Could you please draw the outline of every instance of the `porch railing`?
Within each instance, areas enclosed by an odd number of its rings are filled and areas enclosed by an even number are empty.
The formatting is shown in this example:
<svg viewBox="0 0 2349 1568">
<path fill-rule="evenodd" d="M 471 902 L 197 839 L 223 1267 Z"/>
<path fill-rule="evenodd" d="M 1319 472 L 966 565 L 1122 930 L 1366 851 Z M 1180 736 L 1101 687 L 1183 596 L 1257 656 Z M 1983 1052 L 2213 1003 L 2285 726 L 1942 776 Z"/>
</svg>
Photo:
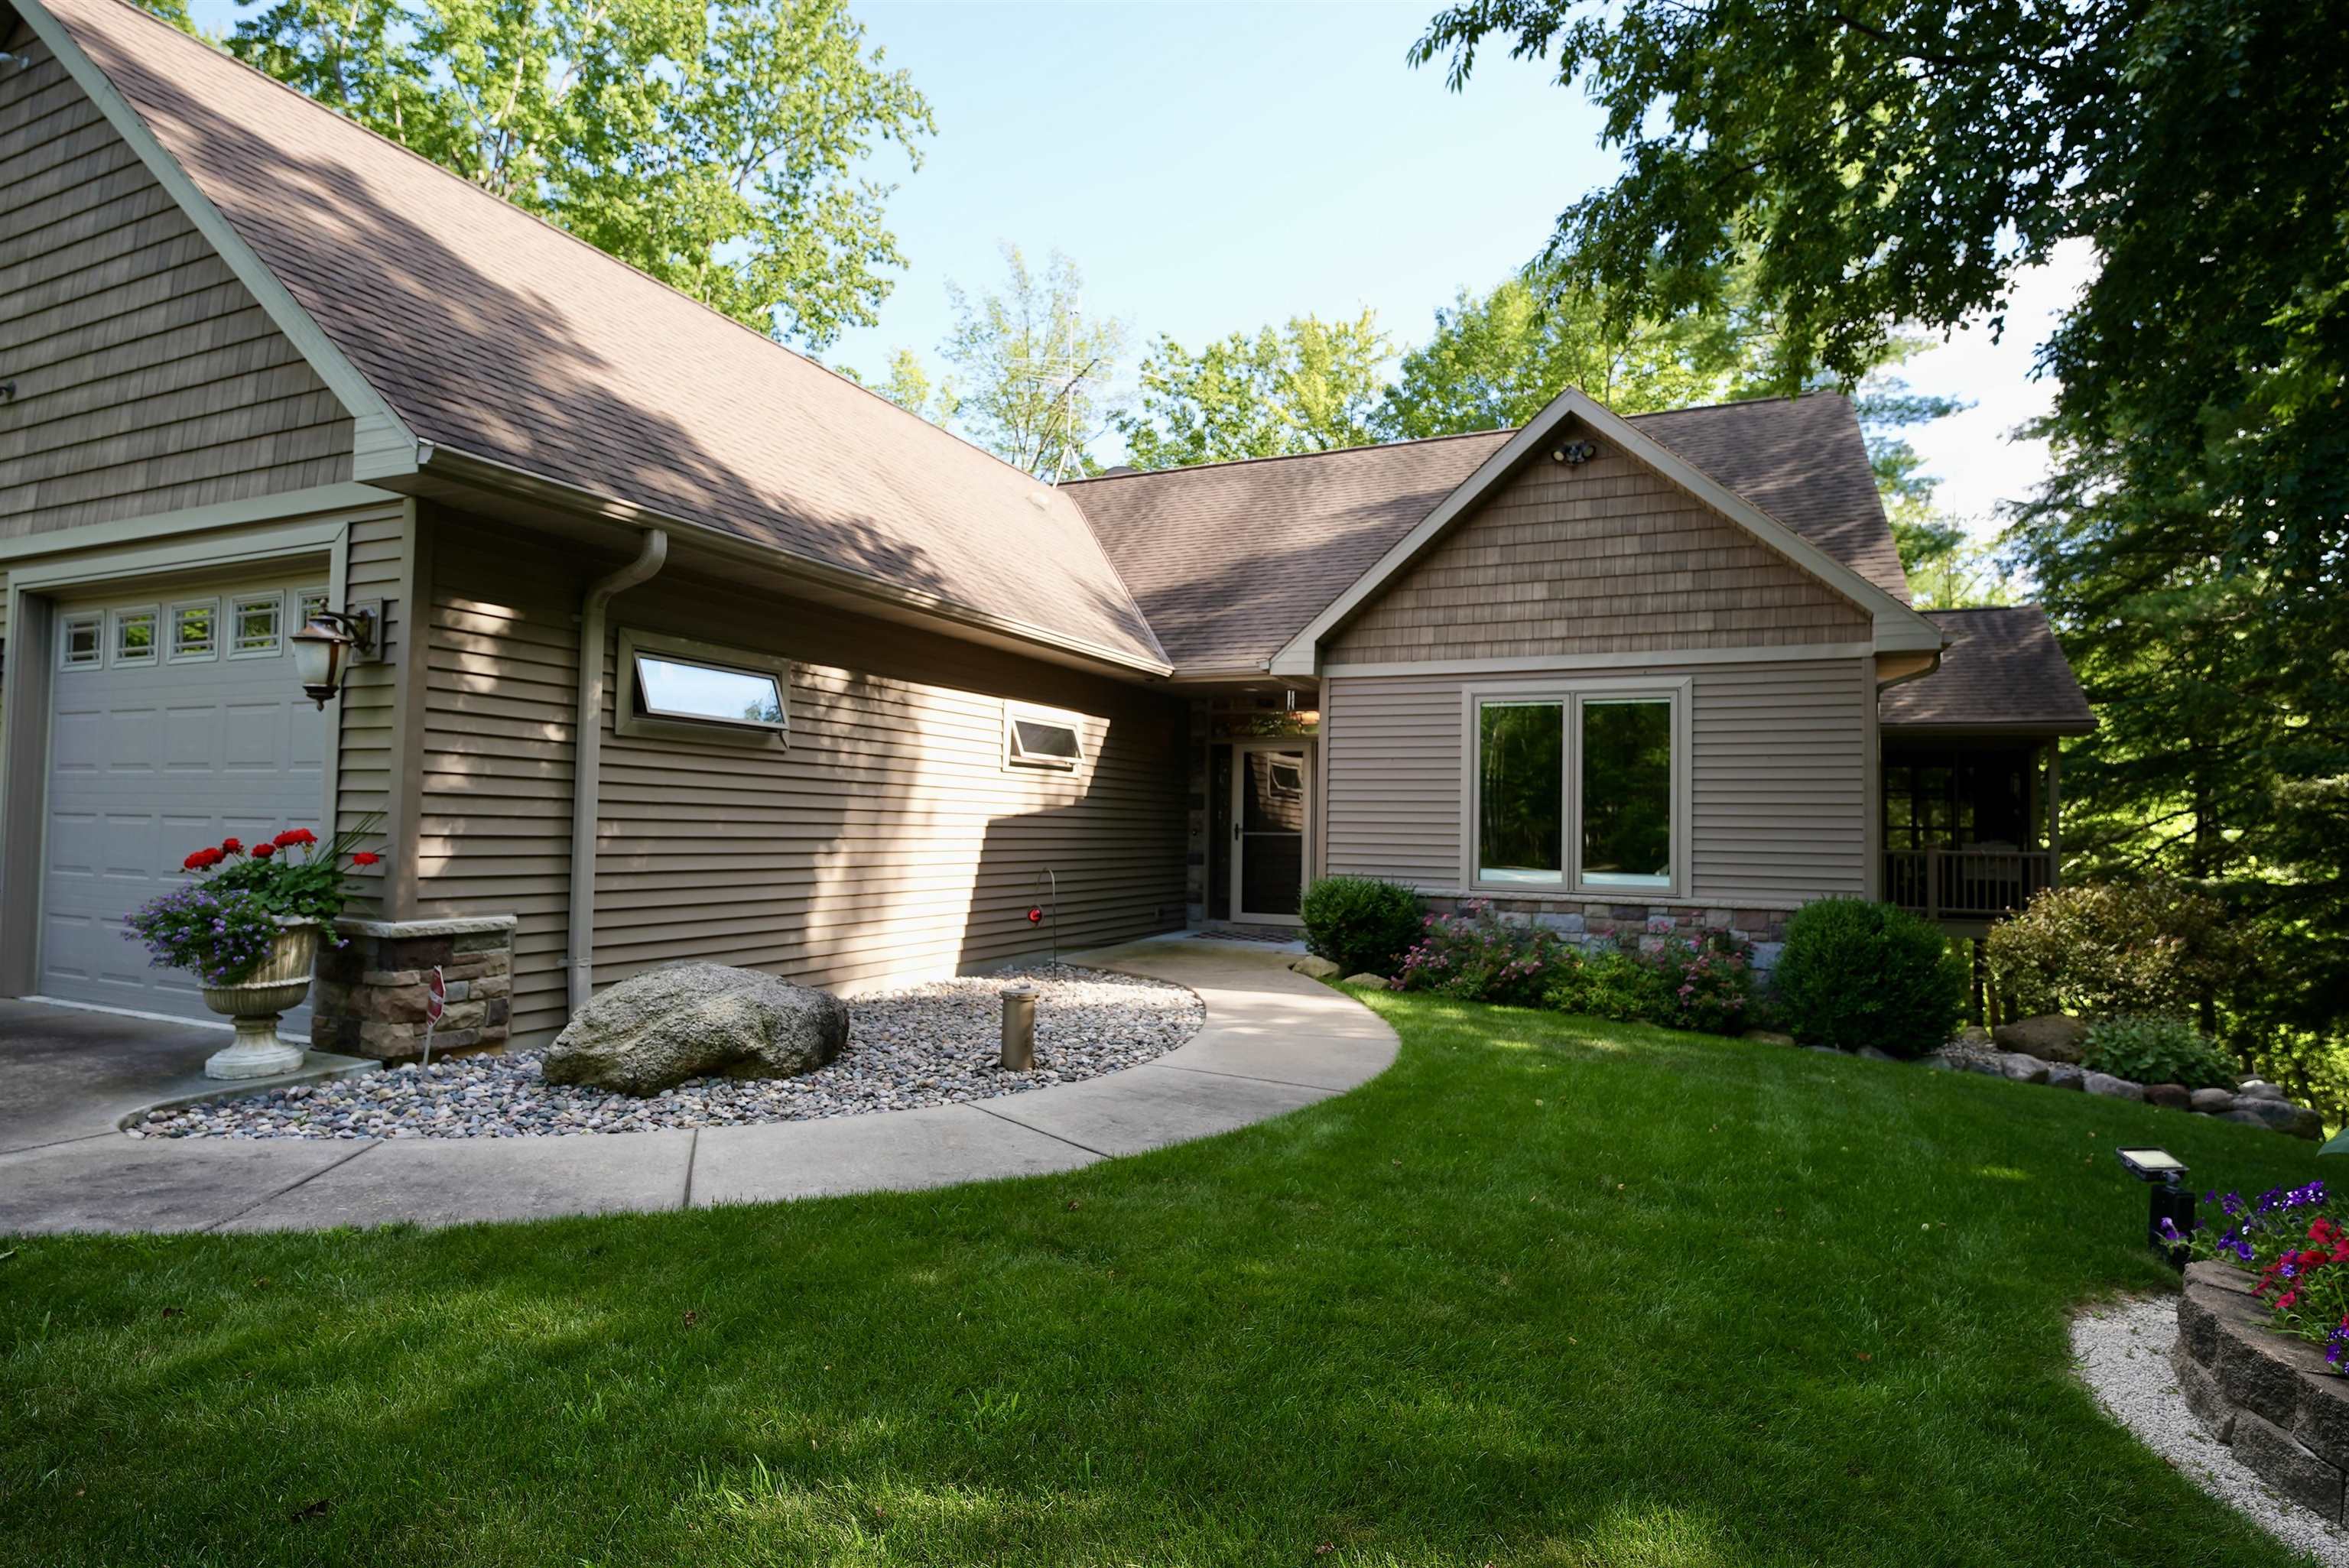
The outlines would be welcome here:
<svg viewBox="0 0 2349 1568">
<path fill-rule="evenodd" d="M 2054 857 L 2045 851 L 2029 850 L 1948 849 L 1932 847 L 1920 850 L 1886 851 L 1886 901 L 1930 919 L 1994 919 L 2023 907 L 2035 893 L 2056 883 Z"/>
</svg>

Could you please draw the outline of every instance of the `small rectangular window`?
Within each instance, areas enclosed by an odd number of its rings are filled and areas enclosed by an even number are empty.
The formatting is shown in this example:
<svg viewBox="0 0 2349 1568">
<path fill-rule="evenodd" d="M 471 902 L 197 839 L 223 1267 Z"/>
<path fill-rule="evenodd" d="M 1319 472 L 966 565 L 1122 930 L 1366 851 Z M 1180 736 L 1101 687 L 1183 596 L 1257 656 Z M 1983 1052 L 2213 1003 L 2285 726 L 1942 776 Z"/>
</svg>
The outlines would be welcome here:
<svg viewBox="0 0 2349 1568">
<path fill-rule="evenodd" d="M 1581 878 L 1592 887 L 1661 890 L 1671 887 L 1672 710 L 1669 699 L 1588 699 L 1581 707 Z"/>
<path fill-rule="evenodd" d="M 240 595 L 231 602 L 232 657 L 272 656 L 281 653 L 283 629 L 284 594 L 273 593 L 265 594 Z"/>
<path fill-rule="evenodd" d="M 112 613 L 111 663 L 116 665 L 140 665 L 153 664 L 157 659 L 159 612 L 151 607 L 131 610 L 117 610 Z"/>
<path fill-rule="evenodd" d="M 170 656 L 174 663 L 213 659 L 218 650 L 218 602 L 207 602 L 177 604 L 171 607 L 170 624 L 171 632 Z"/>
<path fill-rule="evenodd" d="M 1013 765 L 1073 771 L 1082 763 L 1083 752 L 1079 724 L 1071 717 L 1010 709 L 1007 714 L 1007 759 Z"/>
<path fill-rule="evenodd" d="M 731 668 L 686 659 L 667 654 L 640 651 L 634 655 L 640 711 L 650 717 L 771 729 L 784 727 L 784 696 L 779 678 L 771 673 Z"/>
<path fill-rule="evenodd" d="M 1480 708 L 1477 880 L 1491 883 L 1561 884 L 1564 880 L 1564 705 L 1557 701 L 1484 703 Z"/>
<path fill-rule="evenodd" d="M 103 662 L 103 617 L 97 613 L 68 615 L 64 618 L 60 631 L 61 666 L 67 669 L 95 667 Z"/>
</svg>

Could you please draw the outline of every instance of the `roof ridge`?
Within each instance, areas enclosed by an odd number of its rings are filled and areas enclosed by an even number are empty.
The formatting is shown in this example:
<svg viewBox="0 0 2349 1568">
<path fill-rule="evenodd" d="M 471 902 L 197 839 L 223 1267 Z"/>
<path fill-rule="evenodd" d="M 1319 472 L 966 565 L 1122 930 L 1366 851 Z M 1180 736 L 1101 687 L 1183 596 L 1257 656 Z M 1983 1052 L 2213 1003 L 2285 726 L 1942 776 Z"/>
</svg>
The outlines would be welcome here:
<svg viewBox="0 0 2349 1568">
<path fill-rule="evenodd" d="M 1259 457 L 1220 459 L 1161 469 L 1133 469 L 1126 473 L 1108 472 L 1064 481 L 1061 488 L 1121 480 L 1156 477 L 1205 470 L 1418 447 L 1484 437 L 1515 435 L 1516 427 L 1454 432 L 1446 435 L 1369 443 L 1314 451 L 1270 454 Z"/>
<path fill-rule="evenodd" d="M 2044 616 L 2046 613 L 2044 604 L 2036 601 L 2010 605 L 1969 605 L 1935 607 L 1920 612 L 1928 614 L 1947 614 L 2007 613 L 2027 610 L 2039 611 Z"/>
<path fill-rule="evenodd" d="M 1637 420 L 1682 413 L 1711 411 L 1734 407 L 1795 403 L 1816 397 L 1833 397 L 1847 399 L 1847 395 L 1833 387 L 1812 387 L 1788 395 L 1766 394 L 1754 397 L 1729 398 L 1711 403 L 1648 410 L 1640 413 L 1618 416 L 1628 420 Z"/>
<path fill-rule="evenodd" d="M 440 177 L 507 209 L 604 262 L 625 270 L 765 345 L 866 395 L 909 419 L 1022 476 L 1049 491 L 1058 488 L 948 428 L 899 406 L 862 381 L 719 310 L 544 217 L 480 185 L 443 165 L 243 60 L 203 35 L 186 31 L 129 0 L 111 0 L 112 4 L 175 37 L 191 41 L 264 83 L 327 115 Z"/>
</svg>

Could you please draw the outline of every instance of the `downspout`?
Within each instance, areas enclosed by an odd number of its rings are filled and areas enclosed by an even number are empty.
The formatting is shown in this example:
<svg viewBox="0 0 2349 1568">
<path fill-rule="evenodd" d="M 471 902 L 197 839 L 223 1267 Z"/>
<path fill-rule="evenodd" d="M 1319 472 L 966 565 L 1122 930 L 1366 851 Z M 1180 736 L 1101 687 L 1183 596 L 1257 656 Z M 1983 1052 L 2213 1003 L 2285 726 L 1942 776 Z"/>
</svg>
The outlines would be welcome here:
<svg viewBox="0 0 2349 1568">
<path fill-rule="evenodd" d="M 591 583 L 583 599 L 580 618 L 572 828 L 569 863 L 567 987 L 569 1013 L 574 1016 L 592 996 L 595 877 L 600 788 L 600 747 L 605 691 L 604 652 L 606 605 L 616 594 L 652 579 L 665 564 L 668 541 L 665 529 L 646 529 L 636 560 Z"/>
</svg>

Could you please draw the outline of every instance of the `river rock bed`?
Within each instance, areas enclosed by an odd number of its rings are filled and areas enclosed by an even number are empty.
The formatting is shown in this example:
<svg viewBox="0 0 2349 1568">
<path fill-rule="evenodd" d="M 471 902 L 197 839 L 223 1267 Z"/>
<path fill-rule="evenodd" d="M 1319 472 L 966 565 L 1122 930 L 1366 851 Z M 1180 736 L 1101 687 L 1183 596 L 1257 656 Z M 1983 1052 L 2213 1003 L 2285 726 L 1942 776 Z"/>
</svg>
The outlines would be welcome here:
<svg viewBox="0 0 2349 1568">
<path fill-rule="evenodd" d="M 498 1138 L 632 1131 L 821 1119 L 985 1099 L 1085 1079 L 1149 1061 L 1186 1041 L 1205 1022 L 1205 1006 L 1185 987 L 1125 975 L 1046 964 L 853 998 L 850 1040 L 839 1058 L 816 1071 L 786 1079 L 701 1078 L 643 1099 L 609 1090 L 543 1081 L 538 1050 L 468 1057 L 152 1113 L 125 1130 L 138 1138 Z M 1014 977 L 1038 985 L 1036 1067 L 1025 1074 L 999 1067 L 1000 991 Z"/>
</svg>

